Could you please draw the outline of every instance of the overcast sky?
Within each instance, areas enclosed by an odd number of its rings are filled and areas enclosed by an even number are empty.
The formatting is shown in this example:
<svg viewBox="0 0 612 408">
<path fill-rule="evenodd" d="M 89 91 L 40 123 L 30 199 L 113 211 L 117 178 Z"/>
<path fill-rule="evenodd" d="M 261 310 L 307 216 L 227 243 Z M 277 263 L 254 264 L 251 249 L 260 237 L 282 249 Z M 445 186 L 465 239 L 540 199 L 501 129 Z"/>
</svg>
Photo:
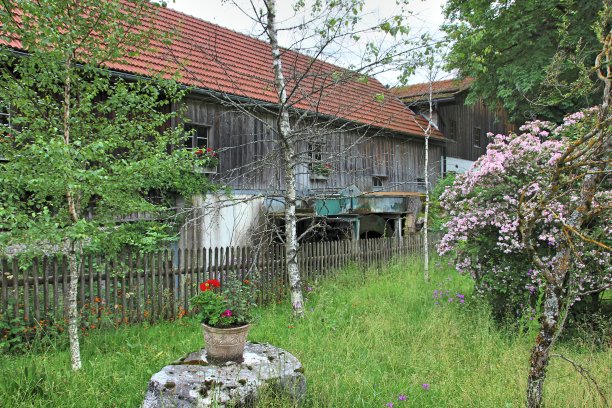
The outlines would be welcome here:
<svg viewBox="0 0 612 408">
<path fill-rule="evenodd" d="M 174 2 L 168 1 L 168 7 L 182 12 L 245 34 L 254 35 L 262 33 L 252 20 L 235 6 L 226 1 L 216 0 L 175 0 Z M 415 35 L 427 32 L 439 37 L 438 27 L 443 23 L 442 7 L 446 0 L 412 0 L 409 4 L 408 8 L 412 13 L 408 20 L 411 28 L 411 32 Z M 399 10 L 395 0 L 366 0 L 365 18 L 373 22 L 378 20 L 382 16 L 396 15 Z M 292 17 L 291 5 L 295 0 L 278 0 L 278 21 L 287 21 Z M 387 73 L 376 75 L 379 80 L 386 84 L 395 84 L 397 77 L 397 73 Z M 423 73 L 418 73 L 410 79 L 408 83 L 415 83 L 427 81 Z M 280 36 L 281 45 L 286 45 L 291 40 L 286 34 Z M 247 10 L 248 0 L 237 0 L 237 2 Z"/>
</svg>

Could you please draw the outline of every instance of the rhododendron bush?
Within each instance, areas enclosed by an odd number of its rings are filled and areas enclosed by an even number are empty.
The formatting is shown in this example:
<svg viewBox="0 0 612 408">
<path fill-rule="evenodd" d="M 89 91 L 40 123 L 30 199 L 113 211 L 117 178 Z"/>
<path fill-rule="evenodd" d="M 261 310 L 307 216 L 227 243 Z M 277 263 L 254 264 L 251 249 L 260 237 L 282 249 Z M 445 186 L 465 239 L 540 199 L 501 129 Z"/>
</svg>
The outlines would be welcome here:
<svg viewBox="0 0 612 408">
<path fill-rule="evenodd" d="M 534 317 L 545 283 L 541 269 L 534 260 L 534 256 L 550 266 L 561 242 L 566 243 L 569 239 L 573 252 L 565 289 L 571 302 L 588 300 L 596 303 L 601 290 L 611 284 L 611 273 L 609 248 L 612 225 L 609 215 L 611 193 L 609 180 L 604 179 L 590 204 L 592 213 L 579 231 L 568 229 L 567 219 L 578 204 L 583 181 L 590 168 L 588 157 L 581 155 L 572 163 L 564 162 L 562 172 L 557 163 L 571 145 L 592 129 L 598 117 L 596 108 L 566 116 L 564 123 L 558 126 L 548 122 L 537 121 L 529 122 L 520 128 L 520 134 L 492 135 L 486 154 L 477 160 L 470 171 L 457 176 L 453 184 L 446 188 L 439 201 L 447 216 L 446 233 L 439 246 L 439 254 L 453 254 L 456 258 L 457 270 L 471 274 L 476 283 L 477 290 L 491 302 L 498 316 Z"/>
</svg>

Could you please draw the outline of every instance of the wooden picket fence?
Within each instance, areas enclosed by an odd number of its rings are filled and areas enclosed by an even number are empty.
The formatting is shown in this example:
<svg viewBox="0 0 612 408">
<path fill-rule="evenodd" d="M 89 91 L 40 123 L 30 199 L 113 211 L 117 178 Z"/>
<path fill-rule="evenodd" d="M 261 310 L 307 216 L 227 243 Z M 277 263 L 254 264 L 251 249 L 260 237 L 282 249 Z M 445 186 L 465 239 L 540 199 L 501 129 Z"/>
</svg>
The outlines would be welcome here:
<svg viewBox="0 0 612 408">
<path fill-rule="evenodd" d="M 198 284 L 208 279 L 217 279 L 223 284 L 231 273 L 255 283 L 258 287 L 259 304 L 281 301 L 288 292 L 288 278 L 285 266 L 285 246 L 274 244 L 263 248 L 244 247 L 204 248 L 174 251 L 168 249 L 154 253 L 126 252 L 112 258 L 93 255 L 85 256 L 82 262 L 78 288 L 78 303 L 84 322 L 110 322 L 114 324 L 147 321 L 152 322 L 180 317 L 189 312 L 189 299 L 198 292 Z M 66 298 L 70 279 L 67 258 L 63 256 L 45 256 L 24 264 L 17 259 L 1 259 L 0 317 L 30 321 L 48 320 L 61 321 L 67 318 Z M 397 258 L 422 254 L 422 235 L 416 234 L 402 238 L 385 238 L 307 243 L 300 245 L 298 260 L 304 284 L 310 284 L 333 274 L 351 264 L 367 267 L 382 267 Z"/>
</svg>

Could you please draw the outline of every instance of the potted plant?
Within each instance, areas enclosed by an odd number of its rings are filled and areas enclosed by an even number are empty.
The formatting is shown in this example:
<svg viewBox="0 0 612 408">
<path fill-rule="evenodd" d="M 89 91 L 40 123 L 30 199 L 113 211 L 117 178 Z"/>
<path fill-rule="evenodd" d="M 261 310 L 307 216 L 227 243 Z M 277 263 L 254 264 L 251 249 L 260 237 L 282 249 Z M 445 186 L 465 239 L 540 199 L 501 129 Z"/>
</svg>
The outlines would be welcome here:
<svg viewBox="0 0 612 408">
<path fill-rule="evenodd" d="M 242 362 L 245 343 L 252 318 L 252 310 L 255 305 L 255 288 L 249 280 L 240 280 L 232 273 L 222 288 L 219 280 L 211 279 L 199 285 L 200 292 L 191 299 L 191 305 L 197 313 L 201 321 L 208 359 L 215 362 L 233 361 Z"/>
<path fill-rule="evenodd" d="M 197 149 L 193 151 L 196 158 L 195 172 L 200 173 L 216 173 L 216 169 L 219 161 L 217 152 L 216 152 L 211 148 L 204 149 Z"/>
</svg>

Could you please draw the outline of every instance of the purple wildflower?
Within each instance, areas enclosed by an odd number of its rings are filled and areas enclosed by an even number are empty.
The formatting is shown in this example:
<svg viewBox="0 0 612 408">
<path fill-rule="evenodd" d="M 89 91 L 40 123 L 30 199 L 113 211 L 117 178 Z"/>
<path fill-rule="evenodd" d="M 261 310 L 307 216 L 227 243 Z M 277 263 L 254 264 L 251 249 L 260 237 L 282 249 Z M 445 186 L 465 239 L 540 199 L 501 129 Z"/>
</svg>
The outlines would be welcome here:
<svg viewBox="0 0 612 408">
<path fill-rule="evenodd" d="M 407 400 L 407 396 L 403 394 L 401 394 L 398 396 L 398 400 L 401 401 L 405 401 Z"/>
<path fill-rule="evenodd" d="M 430 384 L 426 383 L 424 383 L 423 382 L 422 387 L 425 390 L 429 390 L 430 388 Z"/>
<path fill-rule="evenodd" d="M 394 406 L 395 405 L 391 402 L 389 402 L 384 406 L 388 408 L 393 408 Z"/>
</svg>

